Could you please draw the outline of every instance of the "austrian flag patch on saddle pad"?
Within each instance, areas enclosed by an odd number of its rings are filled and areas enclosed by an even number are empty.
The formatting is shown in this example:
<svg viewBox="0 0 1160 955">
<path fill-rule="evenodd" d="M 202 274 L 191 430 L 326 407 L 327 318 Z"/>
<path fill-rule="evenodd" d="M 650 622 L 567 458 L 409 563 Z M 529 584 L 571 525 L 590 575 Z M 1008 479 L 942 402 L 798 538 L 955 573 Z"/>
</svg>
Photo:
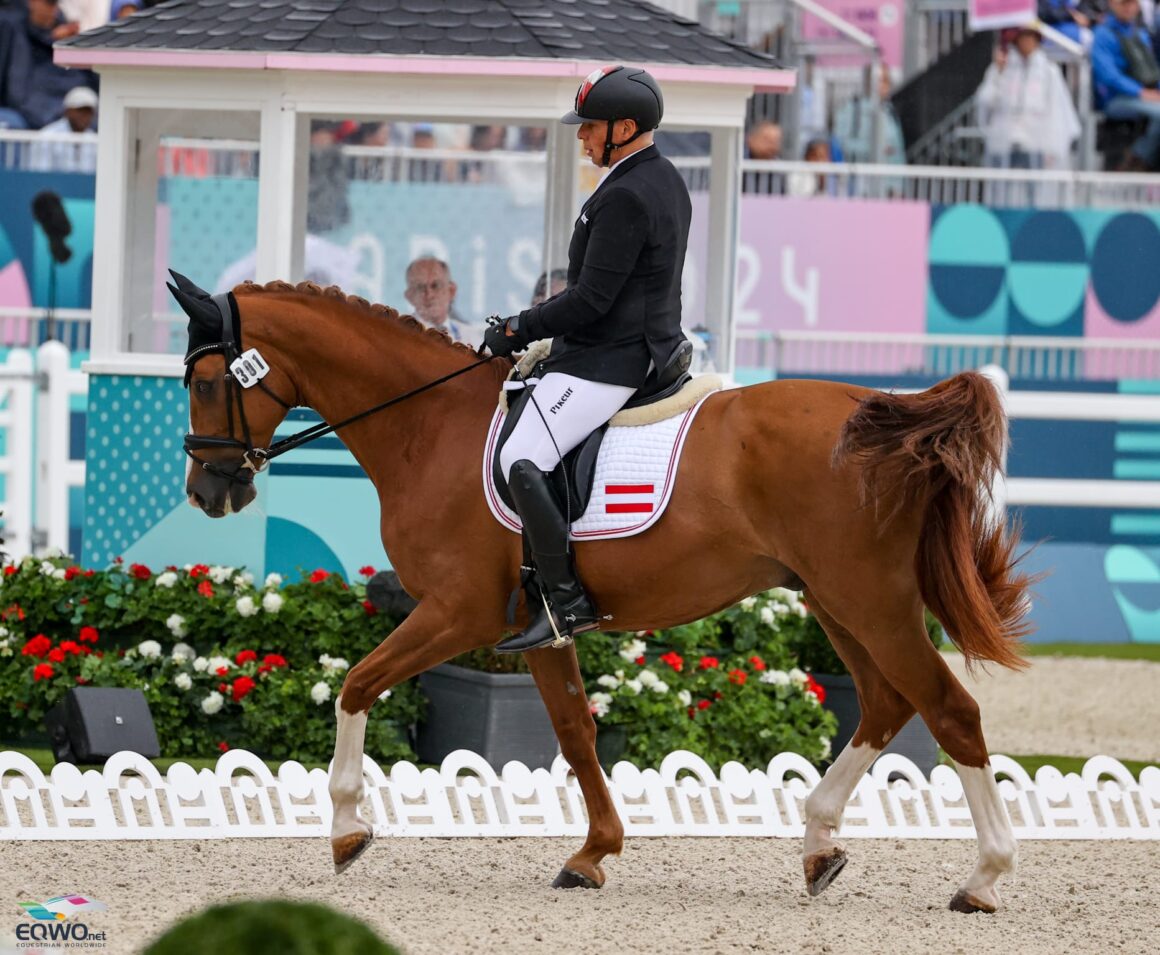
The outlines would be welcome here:
<svg viewBox="0 0 1160 955">
<path fill-rule="evenodd" d="M 588 505 L 583 514 L 572 522 L 572 540 L 593 540 L 626 537 L 641 533 L 657 521 L 667 506 L 674 487 L 683 444 L 695 417 L 708 395 L 704 389 L 692 406 L 661 420 L 645 424 L 618 425 L 615 416 L 603 439 L 595 463 L 594 480 Z M 517 533 L 523 529 L 520 518 L 502 499 L 495 486 L 493 461 L 506 412 L 500 407 L 494 415 L 489 429 L 483 464 L 483 480 L 486 499 L 493 514 L 503 526 Z M 715 389 L 720 387 L 719 380 L 714 380 Z M 648 406 L 634 412 L 648 411 Z"/>
</svg>

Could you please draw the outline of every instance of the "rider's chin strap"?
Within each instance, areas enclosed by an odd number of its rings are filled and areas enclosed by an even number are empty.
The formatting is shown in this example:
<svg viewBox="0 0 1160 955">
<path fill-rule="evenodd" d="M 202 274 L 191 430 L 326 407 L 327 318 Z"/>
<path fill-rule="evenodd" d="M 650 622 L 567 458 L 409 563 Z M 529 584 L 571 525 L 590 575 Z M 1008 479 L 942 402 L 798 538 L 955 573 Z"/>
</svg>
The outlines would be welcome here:
<svg viewBox="0 0 1160 955">
<path fill-rule="evenodd" d="M 628 139 L 622 143 L 613 143 L 613 128 L 616 120 L 609 119 L 607 123 L 606 139 L 603 151 L 601 166 L 606 167 L 610 165 L 611 152 L 615 148 L 622 148 L 630 144 L 646 132 L 643 128 L 638 127 L 636 132 Z"/>
</svg>

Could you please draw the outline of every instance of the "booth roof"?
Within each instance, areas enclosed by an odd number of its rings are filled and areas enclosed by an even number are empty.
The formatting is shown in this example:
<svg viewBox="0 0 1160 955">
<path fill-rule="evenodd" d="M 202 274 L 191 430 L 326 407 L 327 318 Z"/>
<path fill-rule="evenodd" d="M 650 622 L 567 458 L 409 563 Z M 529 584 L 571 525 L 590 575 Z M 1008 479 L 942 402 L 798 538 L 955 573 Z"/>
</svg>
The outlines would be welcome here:
<svg viewBox="0 0 1160 955">
<path fill-rule="evenodd" d="M 559 59 L 606 62 L 655 63 L 772 70 L 778 66 L 773 58 L 721 37 L 697 23 L 639 0 L 183 0 L 173 0 L 71 38 L 57 47 L 179 51 L 380 55 L 408 55 Z"/>
</svg>

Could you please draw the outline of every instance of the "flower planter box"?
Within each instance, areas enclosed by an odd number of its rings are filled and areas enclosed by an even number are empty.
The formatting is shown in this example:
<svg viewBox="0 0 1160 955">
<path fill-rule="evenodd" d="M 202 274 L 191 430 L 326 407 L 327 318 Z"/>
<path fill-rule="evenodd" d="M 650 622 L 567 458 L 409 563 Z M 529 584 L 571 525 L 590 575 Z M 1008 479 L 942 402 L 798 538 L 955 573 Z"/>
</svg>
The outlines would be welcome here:
<svg viewBox="0 0 1160 955">
<path fill-rule="evenodd" d="M 814 678 L 826 691 L 825 707 L 837 716 L 839 724 L 838 730 L 831 742 L 832 758 L 837 756 L 852 738 L 860 721 L 860 710 L 852 677 L 845 675 L 814 674 Z M 938 744 L 917 713 L 886 746 L 884 752 L 899 754 L 908 758 L 928 777 L 938 760 Z"/>
<path fill-rule="evenodd" d="M 545 707 L 530 674 L 494 674 L 443 663 L 420 676 L 420 684 L 428 699 L 427 716 L 417 735 L 417 751 L 420 761 L 437 764 L 453 750 L 464 749 L 480 754 L 498 771 L 509 761 L 518 760 L 531 768 L 550 767 L 558 751 L 558 744 Z"/>
</svg>

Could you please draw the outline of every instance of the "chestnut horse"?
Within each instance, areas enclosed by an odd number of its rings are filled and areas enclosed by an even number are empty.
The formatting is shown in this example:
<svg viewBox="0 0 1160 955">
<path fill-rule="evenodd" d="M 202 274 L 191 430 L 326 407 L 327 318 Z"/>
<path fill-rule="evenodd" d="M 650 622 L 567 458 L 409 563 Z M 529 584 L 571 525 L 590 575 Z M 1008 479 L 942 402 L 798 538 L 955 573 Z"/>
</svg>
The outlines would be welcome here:
<svg viewBox="0 0 1160 955">
<path fill-rule="evenodd" d="M 801 589 L 854 679 L 863 717 L 856 733 L 805 803 L 804 871 L 811 896 L 823 890 L 846 863 L 845 850 L 832 838 L 856 784 L 888 741 L 917 710 L 957 767 L 978 835 L 979 863 L 950 901 L 957 911 L 994 911 L 1000 904 L 995 882 L 1016 863 L 1016 843 L 988 761 L 978 707 L 931 644 L 924 626 L 924 604 L 940 619 L 967 659 L 1018 667 L 1028 580 L 1014 571 L 1013 534 L 990 514 L 987 494 L 1006 440 L 1006 422 L 997 394 L 984 375 L 964 372 L 918 394 L 892 395 L 841 383 L 783 380 L 711 394 L 690 429 L 668 514 L 640 536 L 577 544 L 578 571 L 614 631 L 670 627 L 704 617 L 772 587 Z M 506 631 L 506 602 L 520 581 L 521 541 L 491 516 L 480 484 L 485 437 L 509 360 L 481 362 L 472 351 L 396 312 L 330 288 L 276 282 L 236 287 L 235 319 L 243 349 L 256 348 L 270 369 L 260 388 L 240 388 L 218 350 L 203 345 L 191 354 L 191 465 L 186 488 L 190 502 L 214 518 L 242 509 L 255 497 L 252 474 L 278 425 L 292 405 L 309 406 L 331 424 L 462 369 L 469 370 L 400 404 L 342 427 L 338 434 L 378 489 L 382 541 L 402 584 L 419 605 L 382 644 L 350 670 L 336 704 L 337 736 L 331 778 L 333 859 L 341 872 L 369 845 L 373 833 L 359 815 L 364 731 L 369 711 L 381 692 L 469 649 L 494 645 Z M 526 655 L 566 758 L 582 787 L 589 817 L 588 838 L 558 874 L 555 885 L 598 887 L 606 881 L 601 859 L 622 850 L 623 832 L 595 753 L 595 730 L 574 648 L 542 648 Z M 191 344 L 223 341 L 223 313 L 198 287 L 180 277 L 177 297 L 190 317 Z M 516 627 L 528 619 L 521 598 Z"/>
</svg>

